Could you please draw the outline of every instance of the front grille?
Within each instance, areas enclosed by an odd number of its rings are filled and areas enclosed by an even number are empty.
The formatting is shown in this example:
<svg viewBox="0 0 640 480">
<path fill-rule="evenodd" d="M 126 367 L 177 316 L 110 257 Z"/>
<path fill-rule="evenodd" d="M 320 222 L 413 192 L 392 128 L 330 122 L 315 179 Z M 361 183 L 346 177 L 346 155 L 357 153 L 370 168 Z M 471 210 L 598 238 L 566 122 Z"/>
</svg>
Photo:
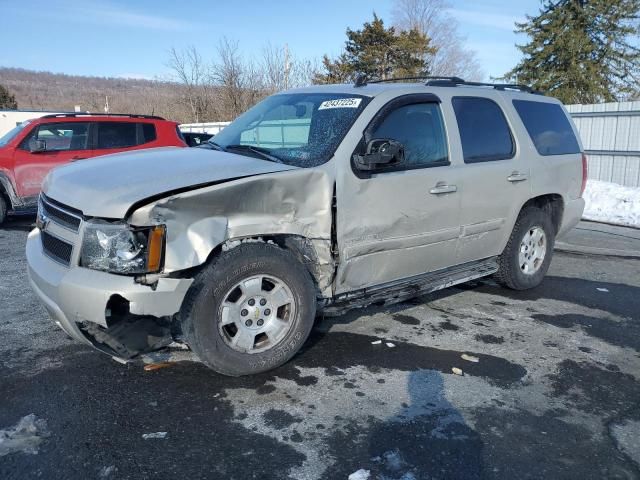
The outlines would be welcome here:
<svg viewBox="0 0 640 480">
<path fill-rule="evenodd" d="M 66 266 L 69 266 L 71 260 L 73 245 L 62 240 L 43 231 L 41 234 L 41 239 L 44 253 L 52 259 Z"/>
<path fill-rule="evenodd" d="M 42 214 L 62 226 L 75 232 L 79 230 L 81 222 L 80 218 L 65 211 L 52 204 L 46 199 L 41 197 L 40 208 Z"/>
</svg>

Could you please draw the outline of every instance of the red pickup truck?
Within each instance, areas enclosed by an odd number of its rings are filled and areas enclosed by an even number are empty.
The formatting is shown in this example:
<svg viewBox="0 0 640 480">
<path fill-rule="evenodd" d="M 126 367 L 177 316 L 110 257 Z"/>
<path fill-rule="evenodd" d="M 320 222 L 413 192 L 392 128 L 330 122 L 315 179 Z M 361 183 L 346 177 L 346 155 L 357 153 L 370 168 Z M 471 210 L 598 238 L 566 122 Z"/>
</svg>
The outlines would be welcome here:
<svg viewBox="0 0 640 480">
<path fill-rule="evenodd" d="M 77 114 L 49 115 L 36 119 L 23 122 L 0 138 L 0 225 L 9 213 L 34 213 L 42 182 L 52 168 L 73 161 L 87 159 L 92 157 L 133 150 L 168 146 L 187 147 L 176 123 L 154 116 L 114 114 Z"/>
</svg>

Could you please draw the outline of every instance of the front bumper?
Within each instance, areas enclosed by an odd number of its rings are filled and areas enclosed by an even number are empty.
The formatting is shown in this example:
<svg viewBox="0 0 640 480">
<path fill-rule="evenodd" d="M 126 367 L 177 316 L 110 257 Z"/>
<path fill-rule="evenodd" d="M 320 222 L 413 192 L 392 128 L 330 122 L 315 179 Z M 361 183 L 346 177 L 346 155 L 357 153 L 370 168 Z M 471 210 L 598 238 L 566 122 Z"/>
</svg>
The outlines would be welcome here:
<svg viewBox="0 0 640 480">
<path fill-rule="evenodd" d="M 30 284 L 55 322 L 72 337 L 78 340 L 95 346 L 79 328 L 78 323 L 91 322 L 104 327 L 108 327 L 107 304 L 113 295 L 118 295 L 129 302 L 130 313 L 134 315 L 160 317 L 169 317 L 178 312 L 188 289 L 193 281 L 192 279 L 169 278 L 160 278 L 153 290 L 150 286 L 135 283 L 132 277 L 117 275 L 88 269 L 77 266 L 65 267 L 48 258 L 43 252 L 39 229 L 34 229 L 28 236 L 26 252 Z"/>
</svg>

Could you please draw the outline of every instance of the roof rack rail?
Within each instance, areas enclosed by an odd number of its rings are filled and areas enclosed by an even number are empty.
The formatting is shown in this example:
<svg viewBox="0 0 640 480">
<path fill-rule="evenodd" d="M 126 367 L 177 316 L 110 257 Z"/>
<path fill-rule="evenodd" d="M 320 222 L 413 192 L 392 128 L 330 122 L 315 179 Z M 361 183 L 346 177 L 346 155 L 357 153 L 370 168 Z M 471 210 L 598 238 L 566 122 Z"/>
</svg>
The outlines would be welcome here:
<svg viewBox="0 0 640 480">
<path fill-rule="evenodd" d="M 416 80 L 440 80 L 454 82 L 464 83 L 464 80 L 458 77 L 452 76 L 433 76 L 423 75 L 391 78 L 387 79 L 377 79 L 369 80 L 365 74 L 358 74 L 355 79 L 354 86 L 357 87 L 361 87 L 368 84 L 387 83 Z"/>
<path fill-rule="evenodd" d="M 535 94 L 540 94 L 542 93 L 526 85 L 506 83 L 493 83 L 481 82 L 467 81 L 459 79 L 458 80 L 448 79 L 435 79 L 427 82 L 426 86 L 467 86 L 490 87 L 500 91 L 511 90 L 515 90 Z"/>
<path fill-rule="evenodd" d="M 90 116 L 113 117 L 120 117 L 137 118 L 159 120 L 166 120 L 162 117 L 152 115 L 130 114 L 103 113 L 79 112 L 75 112 L 73 113 L 62 113 L 46 115 L 40 118 L 64 118 L 83 117 Z"/>
<path fill-rule="evenodd" d="M 466 82 L 464 80 L 458 77 L 452 76 L 426 76 L 418 75 L 420 76 L 401 77 L 386 79 L 382 79 L 374 80 L 368 83 L 389 83 L 398 81 L 417 80 L 425 80 L 429 81 L 438 80 L 453 82 L 462 83 Z"/>
<path fill-rule="evenodd" d="M 365 74 L 359 74 L 355 80 L 354 87 L 361 87 L 368 84 L 385 83 L 415 80 L 426 80 L 425 86 L 441 86 L 445 87 L 466 86 L 489 87 L 502 91 L 509 90 L 521 91 L 534 94 L 542 94 L 541 92 L 524 85 L 508 83 L 491 83 L 468 81 L 456 76 L 432 76 L 424 75 L 383 79 L 368 80 Z"/>
</svg>

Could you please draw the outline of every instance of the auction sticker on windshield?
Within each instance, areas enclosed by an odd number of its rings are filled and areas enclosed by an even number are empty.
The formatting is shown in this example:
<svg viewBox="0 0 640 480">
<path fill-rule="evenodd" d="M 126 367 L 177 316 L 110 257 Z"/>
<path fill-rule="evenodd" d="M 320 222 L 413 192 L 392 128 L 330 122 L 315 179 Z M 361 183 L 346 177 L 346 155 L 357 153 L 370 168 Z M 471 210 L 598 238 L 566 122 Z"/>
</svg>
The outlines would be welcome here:
<svg viewBox="0 0 640 480">
<path fill-rule="evenodd" d="M 318 110 L 330 109 L 335 108 L 358 108 L 361 102 L 362 98 L 342 98 L 339 99 L 323 101 L 318 108 Z"/>
</svg>

